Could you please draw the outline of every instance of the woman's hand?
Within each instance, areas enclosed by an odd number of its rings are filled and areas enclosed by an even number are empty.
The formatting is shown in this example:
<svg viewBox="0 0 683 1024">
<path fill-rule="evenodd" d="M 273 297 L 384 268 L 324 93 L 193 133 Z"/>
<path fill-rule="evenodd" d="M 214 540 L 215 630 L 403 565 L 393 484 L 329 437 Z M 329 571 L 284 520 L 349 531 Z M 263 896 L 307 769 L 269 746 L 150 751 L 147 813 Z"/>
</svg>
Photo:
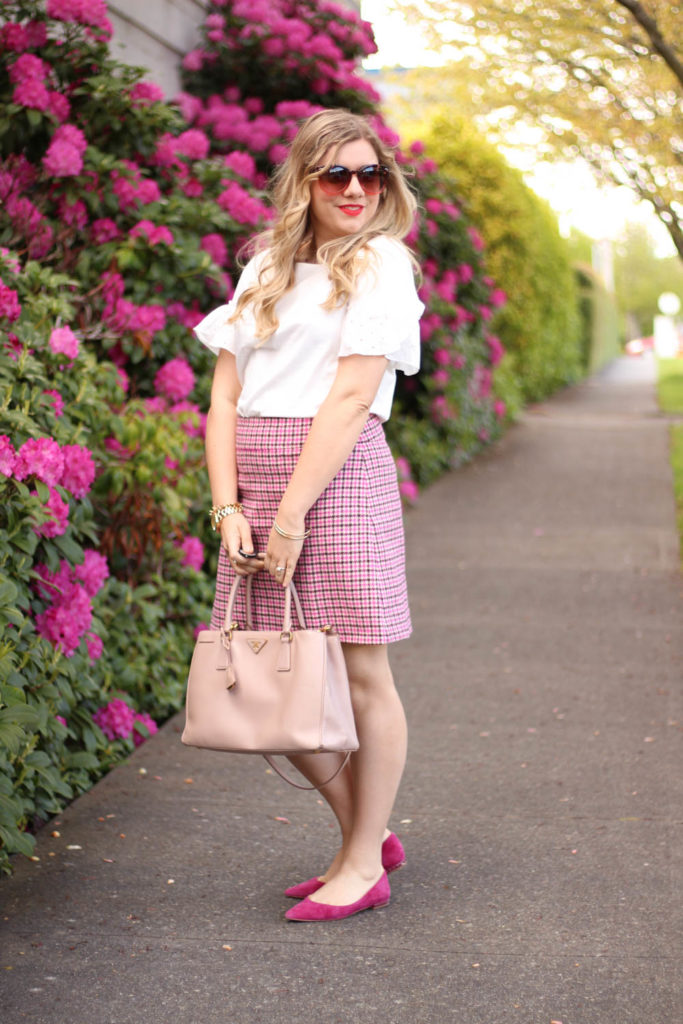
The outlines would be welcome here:
<svg viewBox="0 0 683 1024">
<path fill-rule="evenodd" d="M 284 587 L 288 585 L 291 581 L 304 544 L 304 540 L 290 540 L 282 537 L 273 527 L 269 536 L 264 563 L 265 568 L 276 581 Z M 287 531 L 296 534 L 302 534 L 306 531 L 302 523 L 301 528 L 295 529 L 287 527 Z"/>
<path fill-rule="evenodd" d="M 262 557 L 245 558 L 239 553 L 240 549 L 251 554 L 254 550 L 249 523 L 243 514 L 236 512 L 224 517 L 220 523 L 221 538 L 235 572 L 239 576 L 247 576 L 260 571 L 264 566 L 264 561 Z"/>
</svg>

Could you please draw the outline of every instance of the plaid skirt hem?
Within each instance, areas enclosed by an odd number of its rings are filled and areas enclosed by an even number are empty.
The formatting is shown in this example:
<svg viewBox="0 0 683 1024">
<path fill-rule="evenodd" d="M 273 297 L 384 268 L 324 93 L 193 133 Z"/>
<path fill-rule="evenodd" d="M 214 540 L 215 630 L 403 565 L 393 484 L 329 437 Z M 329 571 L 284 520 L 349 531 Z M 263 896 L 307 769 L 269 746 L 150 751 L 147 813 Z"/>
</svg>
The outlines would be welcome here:
<svg viewBox="0 0 683 1024">
<path fill-rule="evenodd" d="M 345 465 L 317 500 L 305 519 L 312 532 L 304 545 L 294 576 L 307 628 L 333 625 L 344 643 L 385 644 L 409 637 L 411 628 L 406 585 L 403 519 L 394 461 L 387 444 L 379 418 L 371 416 Z M 280 502 L 312 422 L 310 418 L 253 418 L 238 418 L 236 442 L 239 492 L 256 550 L 264 550 Z M 261 629 L 281 628 L 284 602 L 282 588 L 264 571 L 253 579 L 254 627 Z M 228 595 L 235 576 L 225 550 L 221 547 L 211 626 L 218 629 L 225 617 Z M 234 618 L 244 626 L 244 588 L 239 589 Z"/>
</svg>

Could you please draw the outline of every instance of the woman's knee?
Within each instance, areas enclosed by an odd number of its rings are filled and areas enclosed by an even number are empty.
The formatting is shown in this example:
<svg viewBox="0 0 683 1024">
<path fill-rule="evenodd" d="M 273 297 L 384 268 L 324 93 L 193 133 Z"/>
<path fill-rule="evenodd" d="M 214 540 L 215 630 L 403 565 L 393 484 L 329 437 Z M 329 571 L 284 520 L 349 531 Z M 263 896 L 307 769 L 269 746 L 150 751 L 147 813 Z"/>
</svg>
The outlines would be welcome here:
<svg viewBox="0 0 683 1024">
<path fill-rule="evenodd" d="M 393 677 L 389 663 L 386 645 L 347 645 L 344 649 L 352 701 L 355 709 L 360 703 L 395 692 Z"/>
</svg>

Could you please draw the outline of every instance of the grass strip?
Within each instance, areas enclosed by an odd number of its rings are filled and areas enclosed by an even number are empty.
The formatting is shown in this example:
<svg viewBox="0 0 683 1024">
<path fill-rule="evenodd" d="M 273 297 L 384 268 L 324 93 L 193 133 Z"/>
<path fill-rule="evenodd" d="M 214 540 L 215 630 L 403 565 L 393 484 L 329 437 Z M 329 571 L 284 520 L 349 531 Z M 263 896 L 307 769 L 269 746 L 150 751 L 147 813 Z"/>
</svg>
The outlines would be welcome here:
<svg viewBox="0 0 683 1024">
<path fill-rule="evenodd" d="M 661 410 L 666 413 L 683 413 L 683 358 L 673 358 L 667 359 L 659 358 L 657 362 L 658 372 L 658 397 Z"/>
<path fill-rule="evenodd" d="M 658 359 L 658 397 L 661 411 L 671 414 L 683 414 L 683 358 L 676 359 Z M 672 424 L 670 430 L 670 456 L 673 473 L 680 551 L 683 566 L 683 424 Z"/>
<path fill-rule="evenodd" d="M 681 558 L 683 568 L 683 424 L 672 424 L 671 429 L 671 462 L 674 478 L 674 489 L 677 512 L 677 520 Z"/>
</svg>

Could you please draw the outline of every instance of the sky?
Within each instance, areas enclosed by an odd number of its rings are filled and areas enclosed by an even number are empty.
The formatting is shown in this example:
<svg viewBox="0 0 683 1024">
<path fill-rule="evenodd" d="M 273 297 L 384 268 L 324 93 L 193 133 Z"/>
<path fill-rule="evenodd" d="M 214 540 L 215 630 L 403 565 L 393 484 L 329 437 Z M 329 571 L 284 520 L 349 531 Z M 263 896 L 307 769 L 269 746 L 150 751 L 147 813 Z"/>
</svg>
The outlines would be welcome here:
<svg viewBox="0 0 683 1024">
<path fill-rule="evenodd" d="M 569 163 L 529 162 L 527 148 L 523 151 L 510 147 L 505 150 L 506 158 L 522 170 L 528 185 L 551 204 L 558 215 L 561 230 L 565 235 L 572 226 L 595 239 L 615 239 L 620 235 L 627 220 L 644 223 L 655 241 L 657 255 L 666 256 L 676 254 L 668 232 L 647 202 L 638 202 L 632 192 L 624 187 L 599 187 L 588 165 L 582 162 Z M 407 24 L 401 14 L 391 12 L 391 0 L 361 0 L 361 16 L 373 25 L 379 52 L 363 62 L 368 70 L 399 66 L 409 67 L 436 66 L 444 62 L 439 54 L 430 53 L 418 26 Z"/>
</svg>

